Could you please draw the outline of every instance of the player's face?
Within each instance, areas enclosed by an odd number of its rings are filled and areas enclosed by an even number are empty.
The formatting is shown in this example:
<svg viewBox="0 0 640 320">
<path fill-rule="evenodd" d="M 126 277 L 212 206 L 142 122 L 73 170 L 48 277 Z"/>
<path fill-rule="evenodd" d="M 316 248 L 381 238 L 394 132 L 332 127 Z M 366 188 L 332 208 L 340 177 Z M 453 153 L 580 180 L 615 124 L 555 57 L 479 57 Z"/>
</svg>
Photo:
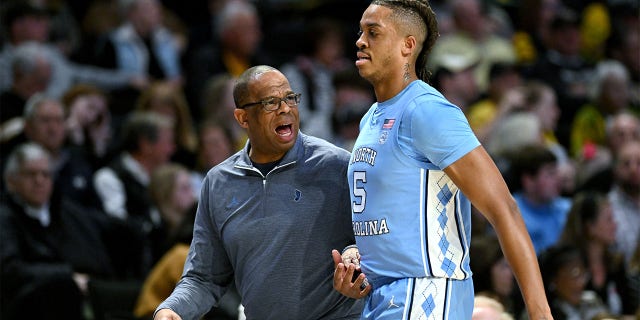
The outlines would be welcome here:
<svg viewBox="0 0 640 320">
<path fill-rule="evenodd" d="M 393 70 L 401 70 L 402 66 L 402 58 L 401 49 L 403 46 L 403 38 L 398 33 L 398 28 L 391 17 L 392 9 L 383 6 L 375 5 L 371 5 L 365 11 L 360 21 L 360 35 L 356 43 L 358 50 L 356 64 L 361 76 L 371 82 L 375 83 L 387 78 L 389 73 Z"/>
<path fill-rule="evenodd" d="M 281 100 L 278 109 L 271 111 L 265 110 L 261 104 L 237 110 L 236 116 L 241 126 L 247 128 L 251 146 L 250 156 L 253 161 L 260 163 L 266 163 L 276 161 L 282 158 L 285 154 L 295 143 L 299 128 L 299 116 L 297 106 L 290 106 Z M 251 103 L 273 98 L 282 98 L 293 93 L 288 81 L 284 75 L 277 71 L 270 71 L 260 75 L 249 84 L 250 97 L 246 99 L 245 103 Z"/>
</svg>

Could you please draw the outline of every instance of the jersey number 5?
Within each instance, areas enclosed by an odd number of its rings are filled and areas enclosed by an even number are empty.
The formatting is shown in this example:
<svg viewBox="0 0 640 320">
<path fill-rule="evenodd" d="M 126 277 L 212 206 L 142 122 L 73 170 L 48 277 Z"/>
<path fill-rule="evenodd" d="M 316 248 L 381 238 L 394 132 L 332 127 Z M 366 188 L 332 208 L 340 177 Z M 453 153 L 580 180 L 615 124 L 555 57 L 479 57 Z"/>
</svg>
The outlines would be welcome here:
<svg viewBox="0 0 640 320">
<path fill-rule="evenodd" d="M 355 199 L 352 203 L 352 207 L 353 213 L 359 214 L 363 212 L 365 208 L 366 202 L 366 190 L 364 189 L 364 185 L 366 182 L 366 171 L 354 171 L 353 174 L 353 189 L 352 187 L 354 198 Z"/>
</svg>

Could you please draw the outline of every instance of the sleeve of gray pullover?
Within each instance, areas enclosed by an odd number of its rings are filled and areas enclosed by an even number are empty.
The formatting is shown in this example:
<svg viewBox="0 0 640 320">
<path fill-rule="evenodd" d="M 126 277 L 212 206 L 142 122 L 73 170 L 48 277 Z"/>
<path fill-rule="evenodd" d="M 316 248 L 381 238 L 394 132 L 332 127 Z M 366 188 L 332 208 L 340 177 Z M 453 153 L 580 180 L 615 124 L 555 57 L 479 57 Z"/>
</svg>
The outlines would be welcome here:
<svg viewBox="0 0 640 320">
<path fill-rule="evenodd" d="M 156 311 L 164 308 L 168 308 L 176 312 L 183 320 L 198 319 L 208 312 L 212 306 L 216 305 L 227 289 L 228 285 L 232 282 L 233 274 L 231 264 L 225 250 L 221 244 L 219 233 L 215 227 L 209 203 L 210 199 L 211 186 L 210 175 L 204 181 L 195 221 L 193 238 L 182 276 L 172 294 L 162 303 L 158 307 Z"/>
</svg>

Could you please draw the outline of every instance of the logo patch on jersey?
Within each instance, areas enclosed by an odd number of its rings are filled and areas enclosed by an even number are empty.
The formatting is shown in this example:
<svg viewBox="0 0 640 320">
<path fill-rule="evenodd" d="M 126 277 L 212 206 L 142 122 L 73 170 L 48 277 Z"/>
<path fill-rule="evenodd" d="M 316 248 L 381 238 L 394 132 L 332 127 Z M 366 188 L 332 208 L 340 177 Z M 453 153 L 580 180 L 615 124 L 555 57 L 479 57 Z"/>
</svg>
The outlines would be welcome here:
<svg viewBox="0 0 640 320">
<path fill-rule="evenodd" d="M 395 122 L 395 119 L 385 119 L 383 124 L 382 129 L 391 129 L 393 126 Z"/>
<path fill-rule="evenodd" d="M 300 200 L 301 196 L 301 194 L 302 194 L 300 190 L 296 189 L 295 192 L 294 197 L 294 201 L 298 202 Z"/>
<path fill-rule="evenodd" d="M 389 130 L 383 130 L 379 138 L 379 144 L 384 144 L 388 138 Z"/>
</svg>

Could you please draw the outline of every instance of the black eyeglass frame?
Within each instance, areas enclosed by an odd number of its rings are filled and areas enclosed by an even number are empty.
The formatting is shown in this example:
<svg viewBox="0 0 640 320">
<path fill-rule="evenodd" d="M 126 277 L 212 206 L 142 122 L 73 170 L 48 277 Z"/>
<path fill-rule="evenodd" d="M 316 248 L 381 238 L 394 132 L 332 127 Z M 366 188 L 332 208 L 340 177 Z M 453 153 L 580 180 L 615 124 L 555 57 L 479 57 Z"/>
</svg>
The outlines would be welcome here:
<svg viewBox="0 0 640 320">
<path fill-rule="evenodd" d="M 252 106 L 261 104 L 265 111 L 273 111 L 278 110 L 282 102 L 284 102 L 290 107 L 296 107 L 300 103 L 301 99 L 301 93 L 291 93 L 281 98 L 277 97 L 271 97 L 257 102 L 247 103 L 237 108 L 240 109 L 245 109 Z M 289 104 L 286 100 L 291 97 L 295 97 L 293 99 L 294 103 L 293 105 Z M 273 109 L 267 109 L 267 105 L 271 104 L 272 102 L 276 107 Z"/>
</svg>

